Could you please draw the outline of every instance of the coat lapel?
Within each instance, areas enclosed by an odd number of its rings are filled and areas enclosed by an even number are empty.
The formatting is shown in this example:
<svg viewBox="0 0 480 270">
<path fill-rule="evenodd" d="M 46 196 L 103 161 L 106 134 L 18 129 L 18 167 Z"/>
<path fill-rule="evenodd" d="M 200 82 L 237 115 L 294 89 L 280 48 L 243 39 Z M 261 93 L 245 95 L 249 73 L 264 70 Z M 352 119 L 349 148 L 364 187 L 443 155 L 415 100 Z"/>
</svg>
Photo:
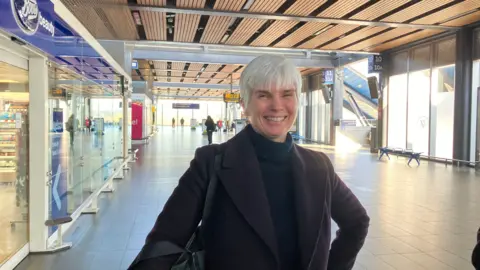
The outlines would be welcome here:
<svg viewBox="0 0 480 270">
<path fill-rule="evenodd" d="M 298 238 L 301 256 L 302 269 L 307 269 L 314 252 L 322 224 L 325 207 L 325 193 L 327 189 L 328 174 L 323 167 L 322 164 L 318 164 L 316 157 L 311 153 L 303 149 L 296 145 L 293 146 L 293 157 L 292 161 L 294 182 L 295 204 L 297 218 L 298 234 Z"/>
<path fill-rule="evenodd" d="M 247 132 L 245 129 L 227 143 L 223 159 L 222 168 L 218 173 L 219 178 L 233 202 L 241 213 L 245 219 L 263 241 L 272 253 L 278 263 L 278 258 L 277 245 L 274 231 L 273 222 L 271 218 L 270 207 L 263 183 L 259 164 L 254 149 Z"/>
</svg>

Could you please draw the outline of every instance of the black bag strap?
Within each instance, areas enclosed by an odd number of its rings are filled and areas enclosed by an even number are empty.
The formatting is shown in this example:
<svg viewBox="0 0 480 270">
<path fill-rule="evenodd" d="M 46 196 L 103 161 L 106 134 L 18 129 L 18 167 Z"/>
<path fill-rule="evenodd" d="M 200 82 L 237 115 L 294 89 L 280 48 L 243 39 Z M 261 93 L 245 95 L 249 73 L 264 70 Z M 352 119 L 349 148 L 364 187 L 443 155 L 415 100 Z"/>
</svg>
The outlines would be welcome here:
<svg viewBox="0 0 480 270">
<path fill-rule="evenodd" d="M 202 218 L 201 222 L 204 226 L 205 225 L 205 221 L 208 220 L 212 207 L 213 202 L 213 198 L 215 193 L 218 181 L 217 178 L 216 174 L 219 169 L 220 169 L 222 160 L 222 153 L 220 153 L 215 155 L 213 167 L 210 177 L 206 194 L 205 199 Z"/>
</svg>

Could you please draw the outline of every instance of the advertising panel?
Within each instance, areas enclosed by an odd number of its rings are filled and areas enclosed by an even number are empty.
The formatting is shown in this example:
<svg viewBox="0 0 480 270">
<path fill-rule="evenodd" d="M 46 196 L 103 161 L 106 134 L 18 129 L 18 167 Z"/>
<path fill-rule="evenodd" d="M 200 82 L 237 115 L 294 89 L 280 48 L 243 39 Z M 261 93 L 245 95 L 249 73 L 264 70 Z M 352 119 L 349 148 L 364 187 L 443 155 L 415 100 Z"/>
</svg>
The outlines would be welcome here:
<svg viewBox="0 0 480 270">
<path fill-rule="evenodd" d="M 132 110 L 131 108 L 132 114 L 132 139 L 135 140 L 141 140 L 143 137 L 143 101 L 141 100 L 133 100 L 132 103 Z"/>
<path fill-rule="evenodd" d="M 50 196 L 51 194 L 50 202 L 51 218 L 54 219 L 68 216 L 67 175 L 67 165 L 65 164 L 65 160 L 62 156 L 63 147 L 62 146 L 62 134 L 51 134 L 51 170 L 52 174 L 50 188 L 51 186 Z M 52 227 L 49 232 L 50 236 L 56 229 L 56 227 Z"/>
</svg>

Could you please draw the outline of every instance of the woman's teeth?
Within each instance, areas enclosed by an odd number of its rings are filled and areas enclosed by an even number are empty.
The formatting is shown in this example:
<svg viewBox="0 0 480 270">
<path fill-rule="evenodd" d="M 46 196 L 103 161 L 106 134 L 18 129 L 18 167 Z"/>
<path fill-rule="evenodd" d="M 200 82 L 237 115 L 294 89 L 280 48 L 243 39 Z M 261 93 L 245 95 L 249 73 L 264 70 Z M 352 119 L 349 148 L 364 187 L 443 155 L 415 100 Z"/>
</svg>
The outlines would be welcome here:
<svg viewBox="0 0 480 270">
<path fill-rule="evenodd" d="M 265 119 L 269 121 L 280 122 L 286 119 L 286 116 L 282 117 L 265 117 Z"/>
</svg>

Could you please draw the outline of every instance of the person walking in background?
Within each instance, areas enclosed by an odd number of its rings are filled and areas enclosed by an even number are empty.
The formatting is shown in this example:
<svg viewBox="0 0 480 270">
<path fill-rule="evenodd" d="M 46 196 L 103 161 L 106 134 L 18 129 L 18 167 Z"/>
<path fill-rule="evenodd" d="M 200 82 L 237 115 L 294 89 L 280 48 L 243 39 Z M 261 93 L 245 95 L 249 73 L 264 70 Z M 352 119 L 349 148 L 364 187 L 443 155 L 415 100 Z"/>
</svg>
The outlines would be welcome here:
<svg viewBox="0 0 480 270">
<path fill-rule="evenodd" d="M 184 126 L 184 122 L 185 122 L 183 118 L 183 116 L 180 121 L 182 128 Z"/>
<path fill-rule="evenodd" d="M 78 126 L 77 121 L 74 116 L 73 113 L 69 118 L 67 122 L 66 123 L 66 130 L 69 132 L 70 136 L 70 145 L 73 146 L 74 142 L 74 134 L 77 127 Z"/>
<path fill-rule="evenodd" d="M 175 118 L 172 118 L 172 126 L 174 129 L 175 125 Z"/>
<path fill-rule="evenodd" d="M 87 132 L 90 133 L 91 129 L 91 119 L 90 121 L 89 117 L 86 117 L 85 122 L 85 127 Z"/>
<path fill-rule="evenodd" d="M 215 130 L 215 124 L 213 120 L 209 115 L 206 120 L 205 125 L 207 129 L 208 143 L 209 145 L 212 144 L 212 135 Z"/>
</svg>

